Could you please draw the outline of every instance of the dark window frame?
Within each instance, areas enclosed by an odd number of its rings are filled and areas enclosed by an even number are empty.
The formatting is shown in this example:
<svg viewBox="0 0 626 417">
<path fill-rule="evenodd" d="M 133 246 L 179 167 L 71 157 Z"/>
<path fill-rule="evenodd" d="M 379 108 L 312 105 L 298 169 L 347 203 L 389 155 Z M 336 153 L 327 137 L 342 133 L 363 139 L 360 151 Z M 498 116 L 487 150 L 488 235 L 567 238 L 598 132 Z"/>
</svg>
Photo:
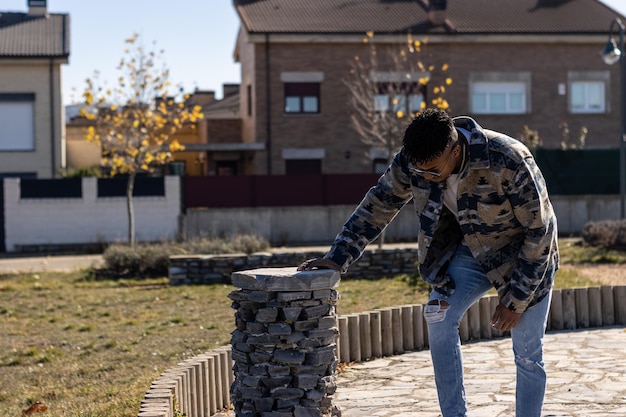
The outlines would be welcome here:
<svg viewBox="0 0 626 417">
<path fill-rule="evenodd" d="M 0 145 L 0 152 L 32 152 L 36 150 L 36 120 L 35 109 L 36 97 L 35 93 L 0 93 L 0 103 L 25 103 L 30 104 L 32 120 L 30 120 L 32 131 L 32 138 L 31 136 L 32 144 L 22 147 L 9 147 L 5 148 Z"/>
<path fill-rule="evenodd" d="M 284 114 L 321 114 L 321 86 L 319 82 L 286 82 L 284 85 Z M 305 111 L 305 99 L 312 97 L 316 99 L 316 107 L 315 111 Z M 291 111 L 288 109 L 287 100 L 291 98 L 297 98 L 299 101 L 298 109 Z"/>
<path fill-rule="evenodd" d="M 401 110 L 406 114 L 416 112 L 423 109 L 414 110 L 409 108 L 410 99 L 411 95 L 421 95 L 424 103 L 427 103 L 427 84 L 423 84 L 418 82 L 412 82 L 402 83 L 399 87 L 397 83 L 384 82 L 380 82 L 376 84 L 377 90 L 377 95 L 383 95 L 387 97 L 387 108 L 386 112 L 391 112 Z M 404 97 L 404 109 L 394 109 L 393 98 L 400 95 Z M 376 112 L 381 113 L 381 110 L 376 110 Z"/>
</svg>

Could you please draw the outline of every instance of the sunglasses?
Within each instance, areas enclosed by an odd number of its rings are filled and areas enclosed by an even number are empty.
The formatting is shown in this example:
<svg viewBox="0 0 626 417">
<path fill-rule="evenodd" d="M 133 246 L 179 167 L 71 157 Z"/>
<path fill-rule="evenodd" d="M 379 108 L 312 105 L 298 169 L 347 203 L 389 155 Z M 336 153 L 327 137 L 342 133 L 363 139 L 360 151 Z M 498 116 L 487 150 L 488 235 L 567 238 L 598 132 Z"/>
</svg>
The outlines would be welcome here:
<svg viewBox="0 0 626 417">
<path fill-rule="evenodd" d="M 426 170 L 415 167 L 411 168 L 410 167 L 410 171 L 415 174 L 419 174 L 424 175 L 426 174 L 435 177 L 441 177 L 442 173 L 438 171 L 432 170 Z M 450 152 L 445 160 L 444 164 L 444 168 L 446 166 L 453 152 L 454 146 L 452 146 Z"/>
</svg>

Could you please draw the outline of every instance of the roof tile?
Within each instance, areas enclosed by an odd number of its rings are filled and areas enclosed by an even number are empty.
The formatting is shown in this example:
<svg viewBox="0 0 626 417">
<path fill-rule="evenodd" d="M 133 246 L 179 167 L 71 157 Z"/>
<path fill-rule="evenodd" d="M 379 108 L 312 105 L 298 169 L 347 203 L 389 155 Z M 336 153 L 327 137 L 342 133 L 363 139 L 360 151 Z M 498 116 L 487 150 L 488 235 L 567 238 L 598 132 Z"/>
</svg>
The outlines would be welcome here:
<svg viewBox="0 0 626 417">
<path fill-rule="evenodd" d="M 582 33 L 595 34 L 607 32 L 611 21 L 620 14 L 597 0 L 448 0 L 446 15 L 448 24 L 444 26 L 434 26 L 428 21 L 427 0 L 232 0 L 246 29 L 252 33 L 363 33 L 370 31 L 377 33 L 416 33 L 431 34 L 445 31 L 463 34 L 517 34 Z"/>
<path fill-rule="evenodd" d="M 69 56 L 69 14 L 50 14 L 43 16 L 31 16 L 25 13 L 0 13 L 0 57 L 32 57 Z"/>
</svg>

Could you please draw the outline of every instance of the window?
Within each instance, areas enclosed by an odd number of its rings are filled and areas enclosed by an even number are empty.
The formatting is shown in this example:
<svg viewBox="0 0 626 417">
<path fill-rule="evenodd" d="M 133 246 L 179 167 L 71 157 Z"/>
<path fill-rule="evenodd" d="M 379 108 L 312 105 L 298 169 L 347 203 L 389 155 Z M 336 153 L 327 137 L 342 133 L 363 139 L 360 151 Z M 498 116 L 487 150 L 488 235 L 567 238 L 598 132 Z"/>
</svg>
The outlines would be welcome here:
<svg viewBox="0 0 626 417">
<path fill-rule="evenodd" d="M 373 173 L 378 174 L 382 174 L 385 172 L 389 165 L 389 163 L 386 159 L 382 158 L 378 158 L 373 160 Z"/>
<path fill-rule="evenodd" d="M 604 88 L 604 82 L 594 81 L 584 82 L 580 81 L 571 83 L 570 102 L 572 113 L 604 113 L 605 109 Z"/>
<path fill-rule="evenodd" d="M 0 94 L 0 151 L 31 151 L 35 149 L 34 130 L 34 108 L 35 94 Z"/>
<path fill-rule="evenodd" d="M 285 113 L 293 114 L 294 113 L 320 113 L 320 83 L 285 83 Z"/>
<path fill-rule="evenodd" d="M 184 176 L 185 174 L 185 161 L 173 161 L 168 164 L 168 174 L 171 175 Z"/>
<path fill-rule="evenodd" d="M 373 171 L 372 172 L 377 174 L 381 174 L 385 172 L 389 165 L 389 150 L 382 148 L 369 148 L 369 157 L 372 161 L 372 167 Z"/>
<path fill-rule="evenodd" d="M 398 85 L 394 83 L 378 83 L 378 94 L 374 94 L 374 111 L 381 112 L 393 111 L 395 113 L 402 112 L 406 114 L 419 112 L 424 107 L 426 86 L 418 83 L 407 83 Z"/>
<path fill-rule="evenodd" d="M 608 109 L 607 99 L 608 85 L 610 79 L 610 75 L 609 71 L 569 71 L 568 76 L 569 99 L 568 101 L 570 113 L 584 113 L 591 114 L 606 113 Z"/>
<path fill-rule="evenodd" d="M 221 176 L 232 176 L 237 175 L 238 162 L 233 160 L 223 160 L 219 161 L 216 161 L 216 175 Z"/>
<path fill-rule="evenodd" d="M 286 175 L 316 174 L 321 174 L 322 171 L 321 166 L 321 159 L 304 159 L 300 160 L 296 159 L 286 159 L 285 162 L 285 171 Z"/>
<path fill-rule="evenodd" d="M 471 87 L 471 100 L 472 112 L 476 114 L 522 114 L 527 113 L 526 104 L 526 84 L 523 82 L 474 82 Z"/>
<path fill-rule="evenodd" d="M 252 109 L 253 105 L 252 96 L 252 87 L 249 83 L 247 86 L 247 114 L 248 116 L 252 116 Z"/>
<path fill-rule="evenodd" d="M 469 74 L 469 100 L 471 112 L 477 114 L 526 114 L 531 112 L 530 90 L 531 82 L 531 72 L 480 72 Z"/>
<path fill-rule="evenodd" d="M 322 148 L 286 148 L 282 150 L 282 156 L 285 161 L 285 174 L 321 174 L 322 170 L 322 161 L 325 156 L 325 150 Z"/>
</svg>

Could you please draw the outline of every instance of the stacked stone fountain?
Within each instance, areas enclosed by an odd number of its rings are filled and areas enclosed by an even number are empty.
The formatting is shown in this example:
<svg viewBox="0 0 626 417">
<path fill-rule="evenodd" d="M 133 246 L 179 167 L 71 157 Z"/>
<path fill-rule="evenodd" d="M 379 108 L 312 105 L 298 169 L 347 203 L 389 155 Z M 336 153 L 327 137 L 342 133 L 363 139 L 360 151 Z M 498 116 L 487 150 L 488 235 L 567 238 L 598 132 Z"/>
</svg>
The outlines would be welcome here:
<svg viewBox="0 0 626 417">
<path fill-rule="evenodd" d="M 229 296 L 235 311 L 236 330 L 232 334 L 231 341 L 235 380 L 231 388 L 231 398 L 237 417 L 340 417 L 340 411 L 331 401 L 336 388 L 337 346 L 338 331 L 336 312 L 338 293 L 334 288 L 340 283 L 340 273 L 332 270 L 320 270 L 299 272 L 294 268 L 267 268 L 232 273 L 232 284 L 241 290 L 233 291 Z"/>
</svg>

